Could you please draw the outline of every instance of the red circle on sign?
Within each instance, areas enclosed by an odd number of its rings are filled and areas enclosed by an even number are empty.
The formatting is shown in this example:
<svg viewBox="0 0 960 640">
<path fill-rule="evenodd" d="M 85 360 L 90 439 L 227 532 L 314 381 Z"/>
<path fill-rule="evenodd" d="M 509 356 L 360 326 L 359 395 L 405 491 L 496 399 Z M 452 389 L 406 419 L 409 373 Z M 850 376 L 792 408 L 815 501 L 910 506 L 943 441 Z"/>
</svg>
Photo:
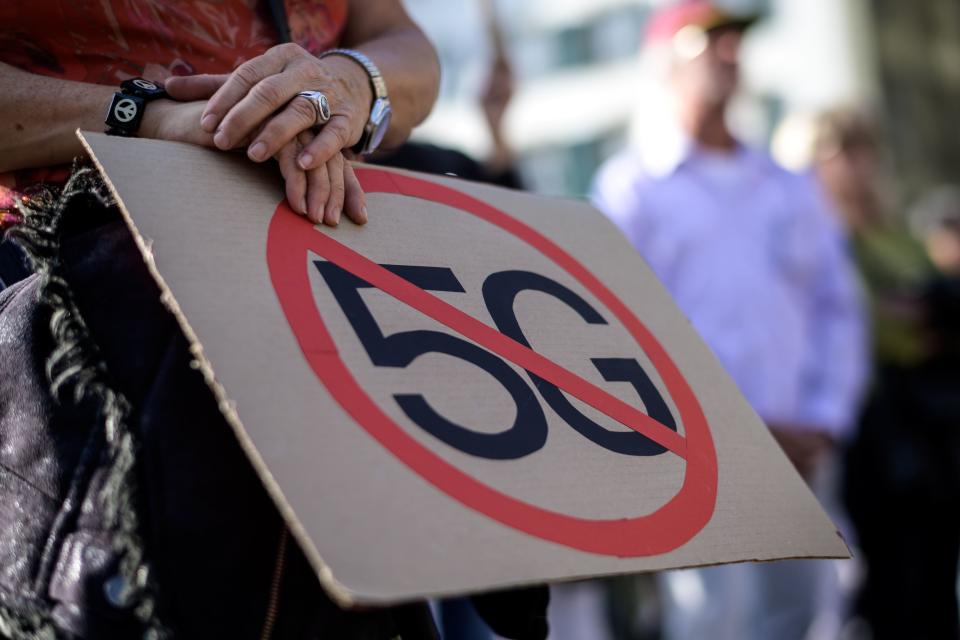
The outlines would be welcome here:
<svg viewBox="0 0 960 640">
<path fill-rule="evenodd" d="M 267 257 L 271 280 L 283 310 L 311 368 L 341 407 L 369 434 L 413 471 L 459 502 L 506 525 L 536 537 L 587 552 L 624 557 L 652 556 L 670 552 L 688 541 L 706 526 L 713 514 L 717 492 L 717 463 L 714 445 L 705 416 L 691 388 L 658 340 L 609 289 L 563 249 L 529 226 L 482 201 L 454 189 L 406 175 L 365 168 L 356 171 L 366 193 L 395 193 L 440 203 L 494 225 L 515 236 L 557 264 L 600 300 L 631 334 L 657 370 L 679 412 L 685 433 L 681 452 L 686 461 L 683 484 L 677 495 L 651 514 L 629 518 L 589 519 L 567 515 L 532 505 L 493 488 L 459 470 L 413 438 L 371 399 L 343 362 L 313 299 L 305 256 L 312 251 L 361 277 L 378 266 L 356 254 L 291 210 L 284 201 L 277 207 L 270 224 L 267 243 Z"/>
</svg>

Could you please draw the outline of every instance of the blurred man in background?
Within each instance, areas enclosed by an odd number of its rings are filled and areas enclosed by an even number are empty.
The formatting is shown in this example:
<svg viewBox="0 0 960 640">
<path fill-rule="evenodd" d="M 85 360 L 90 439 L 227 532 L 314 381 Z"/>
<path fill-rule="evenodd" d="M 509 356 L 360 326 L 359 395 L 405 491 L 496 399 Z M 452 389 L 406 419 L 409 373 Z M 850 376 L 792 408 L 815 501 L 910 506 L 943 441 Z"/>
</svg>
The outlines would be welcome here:
<svg viewBox="0 0 960 640">
<path fill-rule="evenodd" d="M 765 154 L 740 144 L 726 124 L 726 111 L 739 83 L 738 52 L 743 34 L 754 18 L 729 15 L 703 0 L 695 0 L 662 8 L 651 18 L 646 45 L 666 50 L 669 61 L 669 87 L 674 100 L 675 144 L 641 145 L 610 160 L 599 172 L 594 189 L 595 201 L 644 256 L 763 419 L 803 477 L 820 493 L 825 493 L 834 449 L 853 423 L 866 371 L 865 329 L 856 282 L 845 250 L 843 234 L 810 180 L 785 172 Z M 757 565 L 734 565 L 665 575 L 665 634 L 666 638 L 801 639 L 816 635 L 818 606 L 836 578 L 835 568 L 828 562 L 792 561 Z"/>
</svg>

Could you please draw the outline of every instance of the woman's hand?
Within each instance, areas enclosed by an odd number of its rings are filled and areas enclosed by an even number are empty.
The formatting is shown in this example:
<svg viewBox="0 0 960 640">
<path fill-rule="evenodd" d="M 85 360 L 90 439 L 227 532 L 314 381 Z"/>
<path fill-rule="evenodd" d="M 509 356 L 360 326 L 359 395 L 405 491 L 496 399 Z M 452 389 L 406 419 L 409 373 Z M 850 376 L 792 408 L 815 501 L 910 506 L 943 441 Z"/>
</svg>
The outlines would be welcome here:
<svg viewBox="0 0 960 640">
<path fill-rule="evenodd" d="M 246 62 L 229 75 L 203 75 L 169 78 L 165 88 L 173 98 L 181 100 L 209 100 L 196 121 L 219 149 L 228 149 L 246 145 L 248 157 L 258 163 L 272 157 L 278 161 L 285 179 L 287 197 L 291 207 L 316 223 L 338 224 L 342 212 L 359 225 L 367 221 L 363 190 L 343 152 L 358 141 L 369 115 L 372 93 L 367 75 L 360 65 L 342 56 L 332 56 L 319 60 L 297 44 L 277 45 L 263 55 Z M 310 101 L 295 96 L 305 90 L 320 90 L 327 96 L 331 109 L 331 118 L 316 132 L 316 112 Z"/>
<path fill-rule="evenodd" d="M 338 152 L 324 164 L 305 171 L 297 162 L 302 150 L 313 142 L 316 135 L 311 131 L 303 131 L 279 150 L 274 156 L 285 180 L 286 195 L 291 208 L 318 224 L 323 223 L 333 226 L 338 224 L 343 212 L 356 224 L 364 224 L 367 220 L 364 194 L 352 167 L 342 153 Z M 185 102 L 158 100 L 148 105 L 141 128 L 141 134 L 145 137 L 190 143 L 210 147 L 214 146 L 213 135 L 200 128 L 199 119 L 207 104 L 203 101 Z"/>
<path fill-rule="evenodd" d="M 319 60 L 299 45 L 288 43 L 275 46 L 262 55 L 245 62 L 228 76 L 202 75 L 170 78 L 165 85 L 168 92 L 176 100 L 209 99 L 200 121 L 203 130 L 213 135 L 214 144 L 221 149 L 231 149 L 246 143 L 249 138 L 247 153 L 251 160 L 260 162 L 274 156 L 302 132 L 316 126 L 314 107 L 307 99 L 295 97 L 302 91 L 322 91 L 328 98 L 332 114 L 330 119 L 297 156 L 297 164 L 304 170 L 314 169 L 327 164 L 336 154 L 358 142 L 368 119 L 373 97 L 368 76 L 359 64 L 342 56 L 329 56 Z"/>
<path fill-rule="evenodd" d="M 147 105 L 141 125 L 139 136 L 146 138 L 184 142 L 209 147 L 214 147 L 213 135 L 203 130 L 199 125 L 199 119 L 205 107 L 205 101 L 179 102 L 168 100 L 156 100 Z"/>
<path fill-rule="evenodd" d="M 342 153 L 337 152 L 326 164 L 304 171 L 297 162 L 302 150 L 313 142 L 315 135 L 312 131 L 303 131 L 293 140 L 282 147 L 275 157 L 285 181 L 286 197 L 292 208 L 317 224 L 324 223 L 333 227 L 339 223 L 342 210 L 354 223 L 363 224 L 368 220 L 364 194 L 352 167 Z"/>
</svg>

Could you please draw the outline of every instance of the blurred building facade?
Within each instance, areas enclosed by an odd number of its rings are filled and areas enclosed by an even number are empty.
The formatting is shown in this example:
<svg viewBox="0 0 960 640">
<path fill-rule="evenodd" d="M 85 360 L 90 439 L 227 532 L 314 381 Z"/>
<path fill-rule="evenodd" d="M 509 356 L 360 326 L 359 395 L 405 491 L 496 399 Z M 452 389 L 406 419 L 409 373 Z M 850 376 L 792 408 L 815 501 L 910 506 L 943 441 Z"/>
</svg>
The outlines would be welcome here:
<svg viewBox="0 0 960 640">
<path fill-rule="evenodd" d="M 515 73 L 516 93 L 505 123 L 505 134 L 515 148 L 523 175 L 534 190 L 558 194 L 583 193 L 597 164 L 616 149 L 626 133 L 634 107 L 631 85 L 635 84 L 638 71 L 637 46 L 649 9 L 648 2 L 633 0 L 532 0 L 525 2 L 497 2 L 498 13 Z M 418 139 L 453 147 L 481 158 L 489 148 L 488 136 L 477 100 L 489 59 L 489 48 L 479 10 L 479 0 L 408 0 L 407 6 L 440 51 L 444 77 L 440 100 L 431 118 L 414 133 Z"/>
<path fill-rule="evenodd" d="M 937 185 L 960 184 L 960 129 L 955 124 L 960 105 L 960 4 L 954 0 L 927 0 L 917 3 L 907 3 L 895 0 L 873 0 L 872 25 L 875 35 L 878 75 L 883 96 L 880 113 L 892 155 L 892 165 L 901 194 L 907 202 L 912 202 Z"/>
<path fill-rule="evenodd" d="M 779 122 L 790 113 L 810 113 L 839 105 L 859 105 L 882 115 L 891 138 L 892 163 L 901 193 L 910 196 L 934 183 L 960 180 L 960 140 L 950 117 L 960 102 L 960 5 L 954 0 L 905 3 L 891 0 L 720 0 L 729 9 L 762 11 L 767 17 L 751 32 L 744 48 L 745 93 L 733 124 L 742 137 L 766 145 Z M 532 189 L 549 194 L 583 196 L 598 164 L 637 134 L 637 123 L 648 117 L 653 101 L 639 52 L 645 23 L 652 8 L 665 0 L 495 0 L 516 75 L 516 95 L 506 120 L 506 135 L 515 148 L 520 169 Z M 445 69 L 441 98 L 432 116 L 414 134 L 418 139 L 455 148 L 481 158 L 490 145 L 478 101 L 490 53 L 479 0 L 406 0 L 407 7 L 437 46 Z"/>
</svg>

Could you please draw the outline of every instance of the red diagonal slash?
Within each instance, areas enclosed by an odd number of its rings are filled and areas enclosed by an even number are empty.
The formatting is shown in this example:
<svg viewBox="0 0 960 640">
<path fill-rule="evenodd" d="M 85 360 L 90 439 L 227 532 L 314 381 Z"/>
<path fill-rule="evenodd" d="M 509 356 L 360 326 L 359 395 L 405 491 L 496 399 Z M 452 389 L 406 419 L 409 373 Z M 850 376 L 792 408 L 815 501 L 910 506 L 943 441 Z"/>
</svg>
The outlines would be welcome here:
<svg viewBox="0 0 960 640">
<path fill-rule="evenodd" d="M 307 229 L 309 223 L 302 221 L 310 239 L 304 242 L 309 248 L 326 259 L 411 307 L 518 366 L 546 380 L 628 427 L 638 432 L 682 458 L 686 459 L 686 442 L 685 438 L 647 415 L 538 353 L 391 272 L 341 243 L 325 233 Z"/>
<path fill-rule="evenodd" d="M 710 522 L 717 501 L 718 467 L 710 427 L 692 388 L 659 340 L 614 293 L 564 249 L 522 221 L 466 193 L 419 177 L 360 167 L 356 171 L 366 193 L 391 193 L 441 203 L 465 215 L 472 215 L 507 232 L 558 265 L 588 291 L 622 324 L 651 361 L 675 406 L 684 430 L 684 438 L 522 345 L 379 266 L 317 230 L 282 203 L 276 209 L 268 231 L 267 254 L 271 280 L 284 313 L 314 374 L 349 417 L 414 473 L 466 507 L 531 536 L 587 552 L 624 557 L 652 556 L 672 551 L 692 539 Z M 628 507 L 620 516 L 592 519 L 543 508 L 498 490 L 469 475 L 417 441 L 366 394 L 339 355 L 336 344 L 325 325 L 310 287 L 307 257 L 311 253 L 318 254 L 464 336 L 548 380 L 681 456 L 685 462 L 682 487 L 670 500 L 652 512 L 637 515 Z"/>
</svg>

